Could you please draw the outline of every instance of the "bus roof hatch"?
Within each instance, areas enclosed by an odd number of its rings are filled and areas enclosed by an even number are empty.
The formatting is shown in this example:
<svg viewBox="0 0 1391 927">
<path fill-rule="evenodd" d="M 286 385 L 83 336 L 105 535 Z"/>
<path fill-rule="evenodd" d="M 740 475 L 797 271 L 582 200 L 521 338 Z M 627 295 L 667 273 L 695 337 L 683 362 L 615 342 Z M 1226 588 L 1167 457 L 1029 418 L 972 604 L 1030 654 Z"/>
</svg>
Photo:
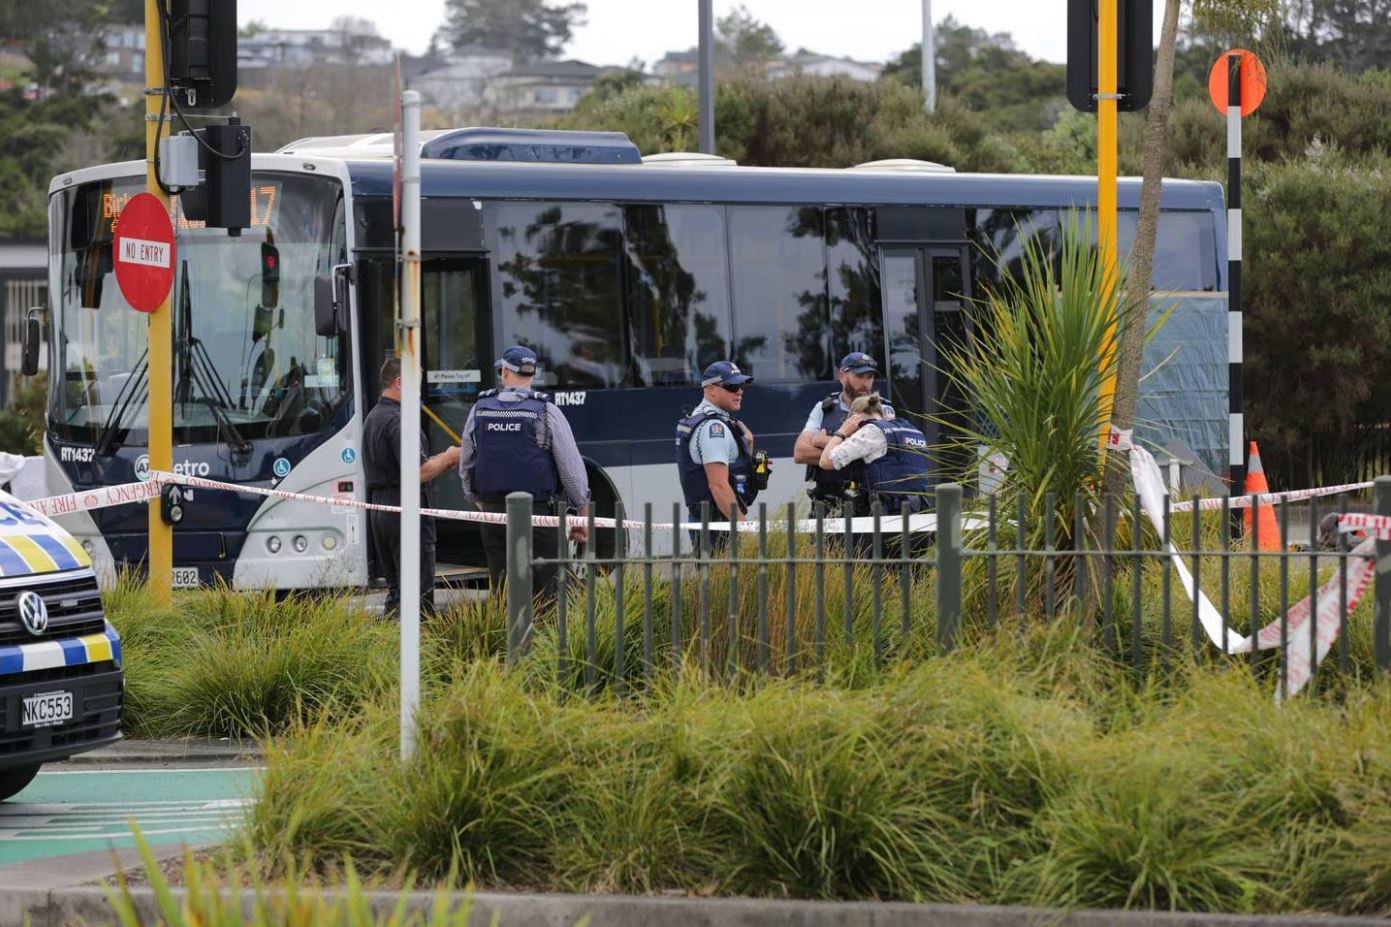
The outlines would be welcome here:
<svg viewBox="0 0 1391 927">
<path fill-rule="evenodd" d="M 623 132 L 571 131 L 526 129 L 464 128 L 441 133 L 422 145 L 421 156 L 427 159 L 550 162 L 596 164 L 641 164 L 639 150 Z"/>
</svg>

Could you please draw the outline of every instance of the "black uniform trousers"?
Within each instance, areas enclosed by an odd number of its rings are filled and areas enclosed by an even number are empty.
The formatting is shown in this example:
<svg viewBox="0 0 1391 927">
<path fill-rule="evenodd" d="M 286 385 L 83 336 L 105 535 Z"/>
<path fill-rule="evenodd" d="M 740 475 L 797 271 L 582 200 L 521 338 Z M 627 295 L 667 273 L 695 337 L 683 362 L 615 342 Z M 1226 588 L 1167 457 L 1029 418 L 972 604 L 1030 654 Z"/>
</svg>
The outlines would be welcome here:
<svg viewBox="0 0 1391 927">
<path fill-rule="evenodd" d="M 489 571 L 491 588 L 499 590 L 506 572 L 506 524 L 480 523 L 481 541 Z M 533 559 L 558 560 L 559 545 L 558 528 L 534 528 L 532 535 Z M 542 566 L 532 566 L 532 596 L 553 596 L 555 592 L 555 579 L 558 574 L 558 565 L 553 563 Z M 505 499 L 478 499 L 478 506 L 482 512 L 506 513 Z M 533 514 L 552 514 L 554 509 L 552 503 L 536 502 L 533 506 Z"/>
<path fill-rule="evenodd" d="M 401 535 L 399 513 L 369 511 L 368 522 L 379 565 L 387 581 L 388 589 L 382 617 L 396 618 L 399 612 L 400 594 Z M 422 617 L 435 614 L 434 589 L 434 575 L 436 538 L 433 518 L 421 517 L 419 562 L 420 584 L 420 613 Z M 387 487 L 369 491 L 370 501 L 377 504 L 400 505 L 400 488 Z"/>
</svg>

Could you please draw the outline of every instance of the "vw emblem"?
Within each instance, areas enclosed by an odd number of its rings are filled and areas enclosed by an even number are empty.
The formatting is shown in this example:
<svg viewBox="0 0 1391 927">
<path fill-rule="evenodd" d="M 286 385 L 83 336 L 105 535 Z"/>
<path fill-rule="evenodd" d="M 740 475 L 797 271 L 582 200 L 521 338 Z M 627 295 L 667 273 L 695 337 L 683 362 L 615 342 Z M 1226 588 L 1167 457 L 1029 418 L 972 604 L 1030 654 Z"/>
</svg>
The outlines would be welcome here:
<svg viewBox="0 0 1391 927">
<path fill-rule="evenodd" d="M 17 598 L 18 612 L 25 629 L 35 636 L 40 636 L 47 630 L 49 618 L 45 602 L 40 595 L 32 591 L 23 591 Z"/>
</svg>

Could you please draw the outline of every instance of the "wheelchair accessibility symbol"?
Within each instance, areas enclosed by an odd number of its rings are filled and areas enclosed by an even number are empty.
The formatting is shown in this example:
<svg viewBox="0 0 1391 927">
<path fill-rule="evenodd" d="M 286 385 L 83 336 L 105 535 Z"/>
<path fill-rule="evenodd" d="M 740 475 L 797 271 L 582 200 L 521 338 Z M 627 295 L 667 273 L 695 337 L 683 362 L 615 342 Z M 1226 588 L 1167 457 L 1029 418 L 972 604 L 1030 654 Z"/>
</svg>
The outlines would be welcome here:
<svg viewBox="0 0 1391 927">
<path fill-rule="evenodd" d="M 355 449 L 346 446 L 341 452 L 340 456 L 343 463 L 350 465 L 354 463 L 357 455 Z"/>
<path fill-rule="evenodd" d="M 287 477 L 291 470 L 291 465 L 287 458 L 281 457 L 275 460 L 273 464 L 273 471 L 276 477 L 281 478 Z"/>
</svg>

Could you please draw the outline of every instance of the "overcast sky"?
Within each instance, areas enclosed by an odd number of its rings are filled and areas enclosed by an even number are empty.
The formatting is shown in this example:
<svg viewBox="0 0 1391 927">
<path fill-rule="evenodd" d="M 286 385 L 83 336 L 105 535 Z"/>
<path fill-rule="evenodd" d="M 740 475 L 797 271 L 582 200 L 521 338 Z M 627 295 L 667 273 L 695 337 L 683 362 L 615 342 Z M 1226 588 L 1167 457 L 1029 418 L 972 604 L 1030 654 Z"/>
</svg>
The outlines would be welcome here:
<svg viewBox="0 0 1391 927">
<path fill-rule="evenodd" d="M 746 0 L 744 4 L 753 16 L 773 26 L 789 50 L 805 47 L 819 52 L 872 61 L 886 61 L 921 38 L 921 0 Z M 636 57 L 651 65 L 668 50 L 689 48 L 697 42 L 697 0 L 588 0 L 587 24 L 579 29 L 564 55 L 600 65 L 621 65 Z M 337 16 L 347 15 L 371 19 L 394 45 L 416 54 L 424 51 L 433 32 L 443 20 L 444 0 L 268 0 L 240 0 L 237 13 L 243 23 L 255 19 L 279 28 L 324 28 Z M 1017 45 L 1035 57 L 1062 62 L 1066 54 L 1065 0 L 932 0 L 934 18 L 937 22 L 951 14 L 964 23 L 993 32 L 1011 32 Z M 733 0 L 714 0 L 717 18 L 739 5 Z M 1158 34 L 1164 3 L 1155 3 L 1155 34 Z"/>
</svg>

